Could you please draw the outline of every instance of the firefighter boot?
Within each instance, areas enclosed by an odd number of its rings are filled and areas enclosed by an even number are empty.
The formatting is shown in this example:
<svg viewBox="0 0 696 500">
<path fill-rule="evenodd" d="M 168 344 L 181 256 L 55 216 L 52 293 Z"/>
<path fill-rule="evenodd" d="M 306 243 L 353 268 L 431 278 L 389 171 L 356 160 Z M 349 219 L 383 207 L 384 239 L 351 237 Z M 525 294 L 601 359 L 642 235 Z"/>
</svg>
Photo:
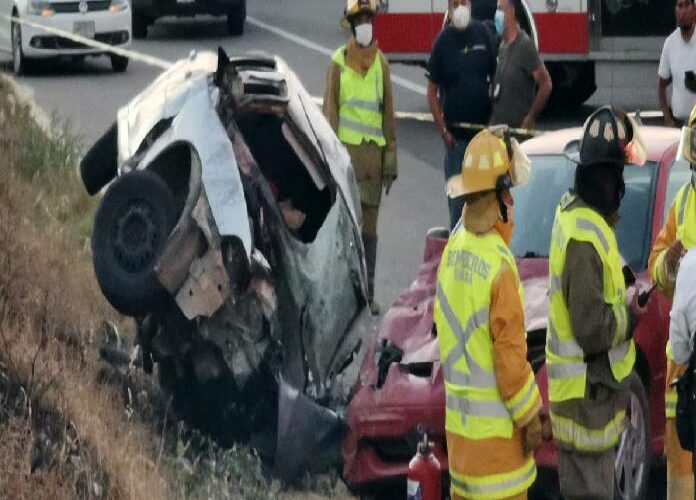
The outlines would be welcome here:
<svg viewBox="0 0 696 500">
<path fill-rule="evenodd" d="M 376 266 L 377 250 L 378 237 L 375 235 L 368 235 L 363 233 L 362 236 L 363 244 L 365 252 L 365 258 L 367 270 L 368 288 L 368 300 L 370 311 L 372 315 L 378 315 L 380 312 L 380 306 L 374 299 L 375 270 Z"/>
</svg>

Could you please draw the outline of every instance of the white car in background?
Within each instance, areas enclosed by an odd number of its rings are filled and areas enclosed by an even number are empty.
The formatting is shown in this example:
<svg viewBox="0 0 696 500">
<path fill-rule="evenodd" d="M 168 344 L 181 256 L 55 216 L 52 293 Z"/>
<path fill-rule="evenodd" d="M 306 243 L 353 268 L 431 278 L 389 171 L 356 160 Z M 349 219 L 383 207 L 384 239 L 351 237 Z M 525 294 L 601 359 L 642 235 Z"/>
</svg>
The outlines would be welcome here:
<svg viewBox="0 0 696 500">
<path fill-rule="evenodd" d="M 4 51 L 12 54 L 14 72 L 19 75 L 26 71 L 28 63 L 33 59 L 44 59 L 58 57 L 66 57 L 82 58 L 86 56 L 103 55 L 104 51 L 87 46 L 72 39 L 63 37 L 35 26 L 9 20 L 9 17 L 18 18 L 35 24 L 57 29 L 120 48 L 125 48 L 130 45 L 132 24 L 130 0 L 0 0 L 0 52 Z M 117 72 L 124 72 L 128 65 L 128 58 L 110 53 L 112 69 Z"/>
</svg>

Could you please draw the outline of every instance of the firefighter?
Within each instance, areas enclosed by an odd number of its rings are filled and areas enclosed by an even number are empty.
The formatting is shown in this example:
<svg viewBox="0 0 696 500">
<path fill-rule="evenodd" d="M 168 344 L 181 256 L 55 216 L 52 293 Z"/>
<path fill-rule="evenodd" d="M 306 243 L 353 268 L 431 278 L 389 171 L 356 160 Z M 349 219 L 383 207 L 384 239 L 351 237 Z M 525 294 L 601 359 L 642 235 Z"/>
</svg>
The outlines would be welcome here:
<svg viewBox="0 0 696 500">
<path fill-rule="evenodd" d="M 368 298 L 372 314 L 379 314 L 379 305 L 374 301 L 375 273 L 378 240 L 377 229 L 379 208 L 383 187 L 387 196 L 397 175 L 396 134 L 394 117 L 392 89 L 389 66 L 385 57 L 378 48 L 373 36 L 373 23 L 377 10 L 376 0 L 348 0 L 343 21 L 351 30 L 353 35 L 348 42 L 334 53 L 327 77 L 323 110 L 333 129 L 350 154 L 360 192 L 362 212 L 362 236 L 368 275 Z"/>
<path fill-rule="evenodd" d="M 667 221 L 655 240 L 649 259 L 649 270 L 652 280 L 663 293 L 671 298 L 674 293 L 677 270 L 680 259 L 688 250 L 696 246 L 696 182 L 694 170 L 696 163 L 696 106 L 692 112 L 683 131 L 678 155 L 691 164 L 691 176 L 678 192 L 668 214 Z M 669 342 L 666 349 L 667 361 L 667 369 L 665 393 L 666 428 L 665 433 L 665 453 L 667 461 L 667 485 L 668 499 L 694 499 L 694 479 L 692 471 L 692 454 L 681 448 L 676 431 L 675 419 L 676 415 L 676 391 L 671 384 L 685 372 L 689 359 L 680 364 L 675 361 Z"/>
<path fill-rule="evenodd" d="M 646 157 L 639 139 L 637 126 L 624 113 L 609 107 L 602 107 L 592 114 L 584 125 L 575 177 L 575 187 L 562 198 L 556 212 L 551 241 L 549 264 L 549 294 L 550 304 L 546 351 L 549 386 L 550 413 L 554 438 L 558 448 L 558 465 L 561 493 L 566 500 L 612 500 L 614 496 L 614 450 L 625 428 L 629 376 L 632 372 L 636 355 L 632 337 L 634 323 L 643 310 L 638 305 L 636 293 L 628 306 L 623 267 L 614 231 L 621 199 L 625 190 L 623 171 L 625 161 L 643 164 Z"/>
<path fill-rule="evenodd" d="M 458 182 L 451 182 L 452 196 L 465 196 L 465 209 L 444 251 L 438 275 L 437 293 L 434 316 L 444 372 L 446 396 L 446 429 L 452 499 L 525 499 L 529 488 L 537 477 L 533 452 L 541 442 L 542 427 L 539 414 L 542 403 L 533 372 L 527 360 L 527 352 L 522 289 L 514 257 L 509 248 L 513 225 L 511 188 L 526 181 L 529 176 L 529 163 L 514 139 L 504 140 L 484 129 L 472 139 L 465 152 Z"/>
</svg>

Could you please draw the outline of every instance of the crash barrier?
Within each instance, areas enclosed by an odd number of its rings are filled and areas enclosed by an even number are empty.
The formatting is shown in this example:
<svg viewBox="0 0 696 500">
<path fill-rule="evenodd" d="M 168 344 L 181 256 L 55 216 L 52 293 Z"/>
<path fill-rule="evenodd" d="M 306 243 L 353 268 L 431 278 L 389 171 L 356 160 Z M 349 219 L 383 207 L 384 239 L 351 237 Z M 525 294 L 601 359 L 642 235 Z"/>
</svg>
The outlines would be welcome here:
<svg viewBox="0 0 696 500">
<path fill-rule="evenodd" d="M 47 26 L 24 19 L 0 13 L 0 18 L 16 23 L 33 27 L 61 37 L 65 38 L 106 53 L 111 53 L 164 70 L 168 69 L 174 64 L 169 61 L 128 49 L 120 48 L 53 27 Z M 424 122 L 434 122 L 431 113 L 417 112 L 408 112 L 396 111 L 395 118 L 401 120 L 408 120 Z M 520 136 L 533 137 L 541 135 L 543 131 L 531 129 L 511 128 L 509 130 L 512 134 Z M 472 130 L 483 130 L 486 126 L 479 124 L 460 122 L 451 123 L 450 127 Z M 662 117 L 662 113 L 658 111 L 649 111 L 643 112 L 628 113 L 637 118 L 657 119 Z M 321 107 L 323 99 L 313 96 L 313 101 Z"/>
</svg>

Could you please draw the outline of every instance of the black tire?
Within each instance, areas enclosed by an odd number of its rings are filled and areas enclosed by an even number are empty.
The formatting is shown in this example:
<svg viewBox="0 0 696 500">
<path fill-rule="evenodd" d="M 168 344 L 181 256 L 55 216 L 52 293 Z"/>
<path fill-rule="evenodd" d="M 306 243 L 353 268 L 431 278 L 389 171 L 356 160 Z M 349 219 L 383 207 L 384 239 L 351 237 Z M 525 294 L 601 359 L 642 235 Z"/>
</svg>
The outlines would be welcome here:
<svg viewBox="0 0 696 500">
<path fill-rule="evenodd" d="M 243 36 L 246 17 L 246 4 L 245 0 L 241 0 L 238 4 L 235 10 L 228 12 L 227 17 L 227 29 L 229 33 L 234 36 Z"/>
<path fill-rule="evenodd" d="M 135 171 L 127 174 L 116 180 L 108 189 L 96 214 L 92 237 L 93 261 L 97 280 L 104 295 L 114 308 L 123 314 L 131 316 L 141 316 L 157 307 L 167 294 L 157 279 L 154 267 L 165 246 L 168 236 L 176 222 L 177 213 L 174 195 L 164 181 L 157 175 L 148 171 Z"/>
<path fill-rule="evenodd" d="M 121 56 L 114 54 L 110 55 L 111 65 L 114 72 L 120 73 L 125 72 L 127 68 L 129 63 L 129 59 L 127 57 Z"/>
<path fill-rule="evenodd" d="M 141 14 L 133 10 L 132 17 L 132 34 L 133 38 L 138 39 L 144 39 L 147 37 L 148 25 L 149 24 L 147 18 Z"/>
<path fill-rule="evenodd" d="M 547 110 L 553 113 L 567 110 L 577 108 L 590 98 L 596 89 L 595 78 L 595 67 L 593 61 L 585 61 L 583 62 L 550 62 L 546 63 L 547 68 L 552 79 L 553 87 L 552 93 L 546 106 Z"/>
<path fill-rule="evenodd" d="M 627 411 L 628 426 L 622 437 L 618 447 L 615 464 L 615 500 L 642 500 L 646 498 L 650 468 L 650 446 L 651 442 L 650 423 L 650 409 L 646 391 L 639 376 L 635 372 L 630 375 L 629 386 L 630 393 Z"/>
<path fill-rule="evenodd" d="M 23 52 L 21 41 L 22 36 L 21 33 L 21 24 L 13 22 L 11 25 L 11 38 L 12 52 L 13 72 L 18 76 L 26 74 L 28 67 L 28 62 Z M 13 12 L 13 16 L 17 16 L 17 12 Z"/>
</svg>

